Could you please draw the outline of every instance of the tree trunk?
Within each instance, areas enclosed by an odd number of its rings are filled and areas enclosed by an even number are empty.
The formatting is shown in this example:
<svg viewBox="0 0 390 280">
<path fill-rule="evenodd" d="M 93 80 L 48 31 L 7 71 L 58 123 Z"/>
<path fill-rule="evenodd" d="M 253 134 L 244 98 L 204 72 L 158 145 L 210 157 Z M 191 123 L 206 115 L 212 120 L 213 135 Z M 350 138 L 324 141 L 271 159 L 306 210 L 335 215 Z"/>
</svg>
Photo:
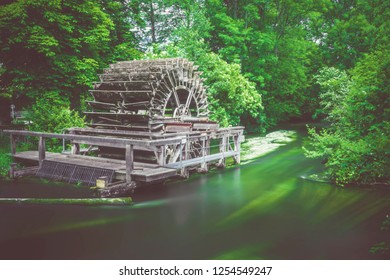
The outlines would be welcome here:
<svg viewBox="0 0 390 280">
<path fill-rule="evenodd" d="M 156 43 L 156 38 L 155 21 L 155 17 L 153 4 L 151 1 L 150 6 L 150 15 L 151 29 L 152 43 Z"/>
</svg>

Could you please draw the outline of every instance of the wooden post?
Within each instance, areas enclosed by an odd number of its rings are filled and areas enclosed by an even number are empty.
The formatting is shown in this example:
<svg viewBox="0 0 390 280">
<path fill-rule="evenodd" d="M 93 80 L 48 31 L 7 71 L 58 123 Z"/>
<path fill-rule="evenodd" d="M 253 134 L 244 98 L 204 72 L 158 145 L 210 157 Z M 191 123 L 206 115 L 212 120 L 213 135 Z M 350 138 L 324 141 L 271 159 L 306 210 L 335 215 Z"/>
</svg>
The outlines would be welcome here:
<svg viewBox="0 0 390 280">
<path fill-rule="evenodd" d="M 162 148 L 162 165 L 163 167 L 166 163 L 166 157 L 167 159 L 166 150 L 166 145 L 164 145 L 160 148 Z"/>
<path fill-rule="evenodd" d="M 163 166 L 166 164 L 166 146 L 164 145 L 158 147 L 157 155 L 158 165 Z"/>
<path fill-rule="evenodd" d="M 15 172 L 17 168 L 17 164 L 15 163 L 11 163 L 10 166 L 9 174 L 11 179 L 14 179 L 15 177 Z"/>
<path fill-rule="evenodd" d="M 180 142 L 180 166 L 182 166 L 183 152 L 183 144 L 184 143 Z"/>
<path fill-rule="evenodd" d="M 208 170 L 208 165 L 205 160 L 205 156 L 207 155 L 206 145 L 206 141 L 205 137 L 203 137 L 202 142 L 202 153 L 203 161 L 201 165 L 201 171 L 203 172 L 207 172 Z"/>
<path fill-rule="evenodd" d="M 219 161 L 217 165 L 217 166 L 222 168 L 225 167 L 225 160 L 226 144 L 226 138 L 224 134 L 220 140 L 219 147 L 220 153 L 222 153 L 222 157 Z"/>
<path fill-rule="evenodd" d="M 211 142 L 210 137 L 207 137 L 206 144 L 206 155 L 210 155 L 211 153 Z"/>
<path fill-rule="evenodd" d="M 10 140 L 11 150 L 11 154 L 14 155 L 16 154 L 16 139 L 14 135 L 12 134 L 10 134 Z"/>
<path fill-rule="evenodd" d="M 187 136 L 186 142 L 184 148 L 185 149 L 185 153 L 184 160 L 185 160 L 189 159 L 188 152 L 189 154 L 190 144 L 189 137 Z"/>
<path fill-rule="evenodd" d="M 240 141 L 241 136 L 239 133 L 237 136 L 233 137 L 234 141 L 234 150 L 236 153 L 235 157 L 234 155 L 234 160 L 236 164 L 240 164 Z"/>
<path fill-rule="evenodd" d="M 80 152 L 80 144 L 76 143 L 72 143 L 71 154 L 74 155 L 79 154 Z"/>
<path fill-rule="evenodd" d="M 188 135 L 186 138 L 181 140 L 180 147 L 180 168 L 181 166 L 180 172 L 180 176 L 183 178 L 188 178 L 189 176 L 189 172 L 188 168 L 184 167 L 183 167 L 182 163 L 183 159 L 183 151 L 184 153 L 184 160 L 187 160 L 187 153 L 189 144 L 189 140 Z M 184 152 L 183 150 L 184 148 Z"/>
<path fill-rule="evenodd" d="M 42 137 L 39 137 L 38 151 L 39 155 L 39 165 L 40 167 L 42 163 L 45 158 L 45 141 L 44 137 L 40 136 Z"/>
<path fill-rule="evenodd" d="M 129 144 L 126 144 L 126 152 L 125 156 L 126 160 L 126 183 L 131 183 L 131 174 L 133 170 L 134 166 L 133 155 L 133 145 Z"/>
</svg>

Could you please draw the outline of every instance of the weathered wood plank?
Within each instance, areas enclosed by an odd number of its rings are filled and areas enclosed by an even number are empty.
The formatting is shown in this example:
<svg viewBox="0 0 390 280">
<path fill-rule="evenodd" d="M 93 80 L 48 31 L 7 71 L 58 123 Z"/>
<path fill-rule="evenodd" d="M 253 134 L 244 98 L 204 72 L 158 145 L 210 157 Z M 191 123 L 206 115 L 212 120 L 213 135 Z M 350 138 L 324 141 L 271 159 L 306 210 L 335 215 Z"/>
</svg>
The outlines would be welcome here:
<svg viewBox="0 0 390 280">
<path fill-rule="evenodd" d="M 194 123 L 193 125 L 193 129 L 196 130 L 218 130 L 219 128 L 219 124 L 213 123 Z"/>
<path fill-rule="evenodd" d="M 13 172 L 12 173 L 11 178 L 17 178 L 26 176 L 35 175 L 37 173 L 39 166 L 36 166 L 32 167 L 28 167 L 20 169 L 14 168 Z"/>
<path fill-rule="evenodd" d="M 126 160 L 126 183 L 130 183 L 132 181 L 131 174 L 133 172 L 134 166 L 134 161 L 133 146 L 128 144 L 127 146 L 126 144 L 126 152 L 125 156 Z"/>
<path fill-rule="evenodd" d="M 89 166 L 94 165 L 95 167 L 99 167 L 109 169 L 125 169 L 126 160 L 121 160 L 108 158 L 87 156 L 81 155 L 73 155 L 54 153 L 50 152 L 46 152 L 46 159 L 48 160 L 62 162 L 84 166 Z M 14 155 L 14 159 L 34 161 L 38 163 L 38 151 L 25 151 L 23 152 L 19 152 Z M 154 168 L 158 166 L 157 164 L 144 163 L 138 162 L 134 162 L 134 168 Z M 111 166 L 113 168 L 108 168 Z"/>
<path fill-rule="evenodd" d="M 199 157 L 191 159 L 184 160 L 181 162 L 170 163 L 165 165 L 164 167 L 172 168 L 176 168 L 194 166 L 198 165 L 204 162 L 208 162 L 217 161 L 221 159 L 221 158 L 225 158 L 234 156 L 237 153 L 233 151 L 228 151 L 230 152 L 220 153 L 214 154 L 203 157 Z"/>
<path fill-rule="evenodd" d="M 173 168 L 158 167 L 160 168 L 155 168 L 139 170 L 134 170 L 132 173 L 132 177 L 133 177 L 135 181 L 144 182 L 150 182 L 168 179 L 177 175 L 177 169 Z"/>
<path fill-rule="evenodd" d="M 16 140 L 15 136 L 11 134 L 10 137 L 10 143 L 11 153 L 13 156 L 16 152 Z"/>
<path fill-rule="evenodd" d="M 45 145 L 45 140 L 43 136 L 41 136 L 39 137 L 38 148 L 39 160 L 39 164 L 40 166 L 45 158 L 45 152 L 46 154 Z"/>
<path fill-rule="evenodd" d="M 152 140 L 148 141 L 143 140 L 127 139 L 112 137 L 103 137 L 91 136 L 79 135 L 65 134 L 49 133 L 26 131 L 6 130 L 3 132 L 14 135 L 27 136 L 32 136 L 46 138 L 52 138 L 70 140 L 74 140 L 81 144 L 86 144 L 98 146 L 103 146 L 120 148 L 124 148 L 128 144 L 132 145 L 147 146 L 155 146 L 172 144 L 179 143 L 183 140 L 183 137 L 174 137 L 167 139 Z"/>
<path fill-rule="evenodd" d="M 239 144 L 241 144 L 240 139 L 241 141 L 241 135 L 238 135 L 233 137 L 234 141 L 234 151 L 236 152 L 236 156 L 235 154 L 234 159 L 236 164 L 240 164 L 241 158 L 240 153 L 241 149 L 241 145 Z"/>
<path fill-rule="evenodd" d="M 190 132 L 191 128 L 192 125 L 190 124 L 185 125 L 181 124 L 168 124 L 167 126 L 166 124 L 165 132 L 168 133 L 185 132 Z"/>
<path fill-rule="evenodd" d="M 206 138 L 203 138 L 201 142 L 202 144 L 202 149 L 201 153 L 203 160 L 201 164 L 201 171 L 203 172 L 207 172 L 208 170 L 208 165 L 206 161 L 207 151 L 206 143 Z"/>
<path fill-rule="evenodd" d="M 103 112 L 84 112 L 87 116 L 96 117 L 102 117 L 109 118 L 113 118 L 113 120 L 130 120 L 136 122 L 144 121 L 146 122 L 151 118 L 147 115 L 142 115 L 125 113 L 121 113 Z"/>
</svg>

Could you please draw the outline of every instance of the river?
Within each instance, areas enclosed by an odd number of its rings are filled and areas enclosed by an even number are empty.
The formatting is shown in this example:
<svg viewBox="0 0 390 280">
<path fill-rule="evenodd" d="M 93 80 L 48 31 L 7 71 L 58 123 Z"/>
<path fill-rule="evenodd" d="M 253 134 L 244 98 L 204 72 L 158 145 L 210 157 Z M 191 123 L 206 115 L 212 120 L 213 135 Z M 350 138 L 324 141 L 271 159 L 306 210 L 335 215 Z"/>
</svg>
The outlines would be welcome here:
<svg viewBox="0 0 390 280">
<path fill-rule="evenodd" d="M 75 206 L 6 204 L 0 205 L 0 259 L 7 259 L 374 259 L 389 258 L 389 255 L 374 255 L 368 251 L 372 245 L 389 239 L 389 231 L 380 231 L 381 224 L 386 214 L 390 214 L 390 190 L 378 188 L 338 188 L 330 184 L 310 181 L 302 178 L 321 169 L 320 161 L 305 158 L 301 147 L 306 138 L 303 127 L 296 126 L 297 140 L 266 155 L 223 170 L 214 170 L 207 174 L 194 174 L 189 179 L 141 188 L 135 192 L 133 206 Z M 87 197 L 91 194 L 87 188 L 72 186 L 64 183 L 43 181 L 36 178 L 25 178 L 15 181 L 0 181 L 0 197 Z"/>
</svg>

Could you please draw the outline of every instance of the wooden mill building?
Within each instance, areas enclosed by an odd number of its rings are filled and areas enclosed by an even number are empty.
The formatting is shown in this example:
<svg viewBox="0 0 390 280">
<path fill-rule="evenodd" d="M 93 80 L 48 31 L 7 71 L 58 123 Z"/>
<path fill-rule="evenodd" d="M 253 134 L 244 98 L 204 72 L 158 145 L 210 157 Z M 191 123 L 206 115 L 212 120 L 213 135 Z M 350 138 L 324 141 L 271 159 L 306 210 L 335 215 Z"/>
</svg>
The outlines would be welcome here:
<svg viewBox="0 0 390 280">
<path fill-rule="evenodd" d="M 102 195 L 114 195 L 124 189 L 134 188 L 137 183 L 160 181 L 176 176 L 188 176 L 190 171 L 206 172 L 211 164 L 223 167 L 227 158 L 232 157 L 236 163 L 240 163 L 240 144 L 243 140 L 243 127 L 220 128 L 218 123 L 209 120 L 209 116 L 206 88 L 196 66 L 185 58 L 126 61 L 113 64 L 102 73 L 90 93 L 93 99 L 88 102 L 90 110 L 85 113 L 89 121 L 88 128 L 70 128 L 62 134 L 7 130 L 11 138 L 11 152 L 15 162 L 21 161 L 28 164 L 29 168 L 17 170 L 13 164 L 11 171 L 13 177 L 32 173 L 38 176 L 72 183 L 81 182 L 94 187 L 97 182 L 105 181 Z M 16 139 L 22 136 L 33 136 L 39 138 L 38 151 L 16 152 Z M 46 138 L 63 139 L 64 148 L 62 153 L 46 152 L 45 143 Z"/>
</svg>

